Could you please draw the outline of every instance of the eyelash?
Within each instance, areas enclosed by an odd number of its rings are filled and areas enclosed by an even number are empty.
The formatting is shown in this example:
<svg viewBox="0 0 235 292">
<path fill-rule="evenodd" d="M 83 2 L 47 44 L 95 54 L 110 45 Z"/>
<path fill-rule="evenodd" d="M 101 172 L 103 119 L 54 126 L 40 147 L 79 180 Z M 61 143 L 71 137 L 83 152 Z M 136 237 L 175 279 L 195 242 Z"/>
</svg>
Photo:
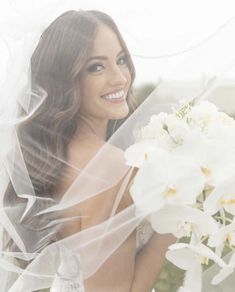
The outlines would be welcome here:
<svg viewBox="0 0 235 292">
<path fill-rule="evenodd" d="M 119 63 L 120 60 L 124 60 L 124 63 L 119 65 L 127 65 L 128 61 L 128 59 L 127 55 L 125 55 L 121 56 L 118 60 Z"/>
<path fill-rule="evenodd" d="M 87 72 L 90 73 L 100 72 L 103 68 L 104 66 L 102 64 L 98 63 L 95 63 L 93 64 L 87 68 Z M 99 67 L 101 67 L 101 69 L 96 69 Z"/>
<path fill-rule="evenodd" d="M 103 68 L 104 70 L 104 65 L 100 63 L 95 63 L 93 64 L 87 68 L 87 72 L 89 73 L 93 73 L 100 72 Z M 122 56 L 117 60 L 117 64 L 120 65 L 127 65 L 128 59 L 127 61 L 127 56 L 125 55 L 123 56 Z M 101 69 L 97 69 L 98 67 L 102 67 Z M 122 60 L 125 62 L 120 62 Z"/>
</svg>

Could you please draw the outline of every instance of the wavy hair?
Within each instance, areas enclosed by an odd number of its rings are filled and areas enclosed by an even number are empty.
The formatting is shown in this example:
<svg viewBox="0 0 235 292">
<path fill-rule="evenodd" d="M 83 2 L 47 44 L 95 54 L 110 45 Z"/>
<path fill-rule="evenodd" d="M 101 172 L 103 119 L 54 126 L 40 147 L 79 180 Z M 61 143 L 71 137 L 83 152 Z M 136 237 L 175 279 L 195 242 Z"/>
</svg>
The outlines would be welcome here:
<svg viewBox="0 0 235 292">
<path fill-rule="evenodd" d="M 31 81 L 32 92 L 36 92 L 41 91 L 46 93 L 46 97 L 32 115 L 19 125 L 17 131 L 19 141 L 25 164 L 29 174 L 36 196 L 51 198 L 53 197 L 53 192 L 63 176 L 68 158 L 68 151 L 69 143 L 77 130 L 79 126 L 78 120 L 81 95 L 81 90 L 79 83 L 82 71 L 90 54 L 93 45 L 95 34 L 99 25 L 104 24 L 113 30 L 119 40 L 122 47 L 125 52 L 128 59 L 127 65 L 129 69 L 132 82 L 127 98 L 127 102 L 129 106 L 129 116 L 136 108 L 135 100 L 132 93 L 132 86 L 135 76 L 135 69 L 130 54 L 124 41 L 116 25 L 110 16 L 101 11 L 68 11 L 60 16 L 44 31 L 36 48 L 31 58 Z M 12 206 L 16 206 L 22 199 L 18 198 L 11 181 L 5 194 L 5 205 Z M 114 120 L 109 120 L 107 131 L 107 140 L 123 122 L 126 118 L 118 121 Z M 39 204 L 37 208 L 46 208 Z M 31 218 L 30 224 L 37 225 L 33 223 Z M 33 210 L 36 213 L 41 210 Z"/>
</svg>

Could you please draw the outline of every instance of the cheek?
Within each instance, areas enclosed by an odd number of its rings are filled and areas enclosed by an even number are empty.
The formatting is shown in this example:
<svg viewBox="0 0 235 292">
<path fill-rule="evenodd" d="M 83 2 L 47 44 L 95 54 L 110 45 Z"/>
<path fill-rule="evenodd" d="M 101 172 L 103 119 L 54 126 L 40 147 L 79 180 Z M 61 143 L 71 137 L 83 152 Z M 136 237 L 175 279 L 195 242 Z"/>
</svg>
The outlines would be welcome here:
<svg viewBox="0 0 235 292">
<path fill-rule="evenodd" d="M 130 87 L 132 79 L 131 74 L 128 68 L 127 71 L 126 69 L 124 73 L 123 73 L 127 81 L 127 86 Z"/>
<path fill-rule="evenodd" d="M 90 87 L 86 85 L 88 84 L 83 84 L 86 86 L 82 87 L 81 94 L 81 103 L 80 107 L 81 109 L 86 111 L 90 109 L 92 106 L 93 105 L 94 107 L 94 91 L 95 91 L 93 87 Z"/>
<path fill-rule="evenodd" d="M 90 80 L 85 80 L 85 81 L 81 83 L 81 89 L 82 99 L 86 98 L 93 95 L 93 86 L 91 86 L 92 83 L 88 81 Z"/>
<path fill-rule="evenodd" d="M 99 77 L 99 79 L 96 75 L 96 78 L 88 77 L 84 79 L 81 83 L 82 95 L 83 96 L 90 99 L 93 99 L 101 94 L 101 92 L 103 85 L 103 79 Z"/>
<path fill-rule="evenodd" d="M 93 115 L 97 113 L 97 109 L 100 108 L 100 104 L 102 103 L 102 99 L 100 97 L 102 94 L 102 89 L 103 83 L 101 79 L 102 78 L 86 78 L 80 83 L 81 89 L 81 99 L 80 110 L 84 113 Z"/>
</svg>

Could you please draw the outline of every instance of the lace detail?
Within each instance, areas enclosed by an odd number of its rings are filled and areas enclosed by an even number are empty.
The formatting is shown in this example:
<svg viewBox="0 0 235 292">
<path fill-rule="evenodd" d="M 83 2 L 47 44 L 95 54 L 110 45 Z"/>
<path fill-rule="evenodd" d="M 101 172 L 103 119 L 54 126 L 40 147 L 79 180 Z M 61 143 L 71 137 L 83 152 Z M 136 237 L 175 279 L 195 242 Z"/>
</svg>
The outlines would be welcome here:
<svg viewBox="0 0 235 292">
<path fill-rule="evenodd" d="M 154 231 L 149 221 L 145 219 L 137 226 L 136 231 L 136 253 L 138 253 L 147 243 L 153 235 Z"/>
<path fill-rule="evenodd" d="M 53 285 L 50 290 L 50 292 L 85 292 L 84 287 L 81 282 L 78 281 L 78 282 L 73 281 L 61 278 L 56 278 L 54 281 Z"/>
<path fill-rule="evenodd" d="M 59 245 L 58 245 L 60 253 L 60 264 L 57 269 L 56 275 L 51 287 L 50 292 L 85 292 L 83 282 L 81 271 L 80 259 L 80 255 L 76 253 L 73 252 L 61 244 Z"/>
</svg>

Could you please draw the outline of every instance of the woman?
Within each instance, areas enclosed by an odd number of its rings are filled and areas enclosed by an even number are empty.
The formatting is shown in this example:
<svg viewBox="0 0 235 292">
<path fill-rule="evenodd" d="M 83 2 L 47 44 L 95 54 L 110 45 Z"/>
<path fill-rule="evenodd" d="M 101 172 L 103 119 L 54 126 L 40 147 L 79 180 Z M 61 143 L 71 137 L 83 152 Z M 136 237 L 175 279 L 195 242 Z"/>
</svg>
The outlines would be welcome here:
<svg viewBox="0 0 235 292">
<path fill-rule="evenodd" d="M 132 87 L 135 75 L 134 67 L 126 45 L 112 19 L 106 14 L 96 11 L 69 11 L 57 18 L 44 32 L 31 59 L 32 93 L 28 112 L 21 108 L 21 119 L 16 128 L 17 135 L 16 146 L 19 155 L 12 162 L 13 169 L 9 177 L 10 181 L 4 196 L 4 207 L 10 222 L 4 226 L 7 232 L 5 244 L 7 251 L 21 253 L 13 263 L 21 270 L 18 277 L 10 278 L 8 284 L 9 291 L 29 291 L 50 287 L 52 291 L 101 291 L 138 292 L 151 291 L 158 276 L 164 261 L 164 254 L 172 238 L 155 234 L 143 220 L 144 216 L 136 216 L 136 210 L 128 190 L 136 170 L 130 169 L 126 166 L 123 153 L 122 140 L 109 138 L 116 129 L 134 110 Z"/>
</svg>

